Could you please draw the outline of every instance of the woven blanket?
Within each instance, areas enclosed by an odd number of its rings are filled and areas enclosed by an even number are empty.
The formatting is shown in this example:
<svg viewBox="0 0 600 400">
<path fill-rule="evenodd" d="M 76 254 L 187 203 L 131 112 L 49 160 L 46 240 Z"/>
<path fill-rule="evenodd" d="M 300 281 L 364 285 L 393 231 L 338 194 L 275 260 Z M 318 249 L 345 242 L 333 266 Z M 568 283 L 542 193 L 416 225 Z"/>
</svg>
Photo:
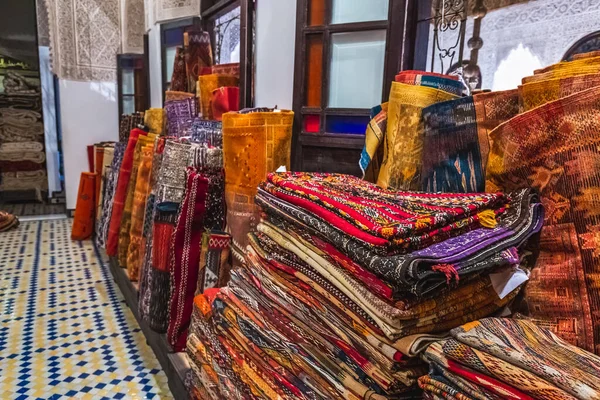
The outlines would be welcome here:
<svg viewBox="0 0 600 400">
<path fill-rule="evenodd" d="M 486 93 L 435 104 L 424 109 L 422 114 L 424 127 L 423 137 L 422 191 L 431 192 L 445 192 L 464 193 L 485 191 L 485 168 L 489 151 L 488 133 L 501 123 L 518 114 L 518 94 L 516 90 Z"/>
<path fill-rule="evenodd" d="M 99 247 L 105 248 L 111 219 L 114 196 L 118 182 L 118 178 L 121 165 L 124 155 L 126 147 L 126 143 L 116 143 L 114 148 L 113 157 L 110 167 L 105 169 L 106 180 L 104 184 L 102 214 L 97 224 L 96 235 L 96 242 Z"/>
<path fill-rule="evenodd" d="M 576 397 L 582 399 L 600 398 L 600 357 L 565 342 L 548 330 L 537 326 L 530 321 L 493 318 L 488 318 L 458 327 L 451 332 L 452 336 L 459 342 L 479 351 L 489 354 L 529 372 Z"/>
<path fill-rule="evenodd" d="M 370 244 L 391 248 L 405 248 L 431 242 L 436 235 L 473 224 L 484 226 L 489 222 L 491 228 L 495 225 L 496 209 L 500 214 L 508 200 L 506 196 L 500 193 L 476 194 L 425 194 L 387 190 L 353 176 L 337 174 L 305 173 L 271 173 L 261 187 L 281 199 L 302 208 Z"/>
<path fill-rule="evenodd" d="M 341 252 L 356 263 L 379 277 L 394 289 L 393 298 L 404 298 L 408 293 L 421 298 L 435 293 L 443 286 L 464 276 L 515 262 L 511 248 L 525 243 L 527 239 L 540 230 L 543 216 L 540 205 L 525 191 L 512 194 L 513 199 L 506 214 L 501 217 L 497 227 L 493 229 L 481 228 L 404 255 L 393 255 L 387 256 L 376 253 L 373 248 L 349 236 L 346 231 L 335 228 L 328 222 L 260 190 L 255 200 L 269 216 L 284 220 L 301 229 L 307 230 L 313 235 L 331 243 Z M 353 271 L 358 278 L 367 283 L 364 274 Z M 322 250 L 335 255 L 330 249 L 321 245 L 316 245 Z M 369 285 L 375 293 L 375 282 L 371 280 Z"/>
<path fill-rule="evenodd" d="M 44 144 L 37 142 L 15 142 L 11 143 L 4 143 L 0 144 L 0 154 L 6 153 L 17 152 L 43 152 L 44 148 Z"/>
<path fill-rule="evenodd" d="M 165 103 L 165 108 L 167 116 L 167 132 L 169 136 L 180 138 L 185 136 L 189 136 L 194 118 L 198 116 L 198 106 L 196 98 L 192 97 L 187 99 L 170 101 Z"/>
<path fill-rule="evenodd" d="M 121 115 L 120 119 L 119 128 L 119 141 L 123 143 L 127 143 L 129 138 L 130 133 L 134 128 L 138 128 L 139 125 L 143 123 L 144 119 L 144 112 L 137 112 L 133 114 L 127 114 Z"/>
<path fill-rule="evenodd" d="M 82 172 L 81 174 L 76 206 L 73 222 L 71 236 L 71 240 L 83 240 L 90 239 L 94 231 L 95 213 L 95 201 L 96 179 L 97 178 L 95 173 L 87 172 Z"/>
<path fill-rule="evenodd" d="M 6 151 L 0 150 L 0 161 L 16 162 L 21 161 L 29 161 L 35 163 L 43 163 L 46 159 L 44 151 L 24 151 L 16 152 L 12 150 Z"/>
<path fill-rule="evenodd" d="M 227 214 L 228 230 L 231 234 L 233 242 L 243 250 L 246 246 L 247 240 L 246 236 L 258 223 L 258 208 L 254 203 L 257 187 L 266 177 L 268 173 L 276 170 L 281 166 L 286 166 L 289 170 L 291 163 L 291 145 L 293 118 L 294 113 L 290 111 L 280 111 L 278 112 L 256 112 L 247 114 L 233 113 L 226 113 L 223 118 L 223 146 L 225 177 L 225 194 L 227 205 Z"/>
<path fill-rule="evenodd" d="M 197 88 L 197 82 L 202 70 L 211 67 L 213 63 L 213 61 L 210 34 L 208 32 L 200 31 L 188 31 L 184 33 L 184 41 L 185 57 L 187 76 L 187 91 L 191 93 L 195 93 Z"/>
<path fill-rule="evenodd" d="M 596 282 L 596 272 L 600 265 L 600 214 L 598 204 L 598 194 L 600 190 L 600 158 L 598 154 L 600 122 L 600 88 L 593 88 L 534 109 L 518 116 L 500 126 L 490 134 L 492 144 L 487 171 L 487 190 L 512 190 L 523 187 L 532 187 L 538 190 L 546 211 L 545 224 L 541 237 L 541 254 L 526 291 L 526 298 L 531 316 L 571 343 L 590 351 L 600 352 L 600 287 Z M 558 276 L 555 271 L 562 271 Z"/>
<path fill-rule="evenodd" d="M 143 52 L 144 16 L 144 0 L 93 0 L 86 2 L 71 0 L 46 0 L 49 24 L 52 71 L 60 78 L 79 81 L 91 81 L 112 82 L 116 81 L 116 54 L 123 52 Z"/>
<path fill-rule="evenodd" d="M 31 161 L 0 161 L 0 172 L 6 173 L 7 172 L 21 172 L 32 171 L 45 170 L 46 166 L 45 163 L 35 163 Z"/>
<path fill-rule="evenodd" d="M 40 170 L 38 171 L 16 172 L 2 172 L 0 175 L 0 190 L 18 190 L 37 189 L 41 191 L 49 189 L 45 170 Z"/>
</svg>

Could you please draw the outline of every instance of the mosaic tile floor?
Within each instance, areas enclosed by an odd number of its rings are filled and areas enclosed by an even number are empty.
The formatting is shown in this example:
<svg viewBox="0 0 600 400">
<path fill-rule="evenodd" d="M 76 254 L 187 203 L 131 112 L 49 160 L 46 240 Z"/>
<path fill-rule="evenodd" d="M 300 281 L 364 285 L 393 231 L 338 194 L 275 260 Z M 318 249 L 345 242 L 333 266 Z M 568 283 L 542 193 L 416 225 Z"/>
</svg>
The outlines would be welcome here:
<svg viewBox="0 0 600 400">
<path fill-rule="evenodd" d="M 17 230 L 0 234 L 0 399 L 171 399 L 166 377 L 135 320 L 110 276 L 107 261 L 102 261 L 91 242 L 74 242 L 70 240 L 71 220 L 23 222 Z"/>
</svg>

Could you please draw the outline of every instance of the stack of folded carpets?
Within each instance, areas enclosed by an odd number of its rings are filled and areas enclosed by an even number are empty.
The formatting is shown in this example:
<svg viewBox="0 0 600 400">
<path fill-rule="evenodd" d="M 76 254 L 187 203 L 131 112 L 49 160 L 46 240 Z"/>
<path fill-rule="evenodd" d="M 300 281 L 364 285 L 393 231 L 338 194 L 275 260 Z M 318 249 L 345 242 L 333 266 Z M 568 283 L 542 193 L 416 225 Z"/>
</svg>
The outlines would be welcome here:
<svg viewBox="0 0 600 400">
<path fill-rule="evenodd" d="M 417 395 L 417 380 L 425 371 L 417 355 L 432 334 L 449 330 L 466 322 L 491 315 L 504 309 L 517 295 L 524 281 L 525 248 L 529 238 L 541 229 L 542 209 L 535 197 L 527 189 L 506 196 L 502 193 L 441 195 L 388 191 L 353 177 L 333 174 L 273 173 L 260 186 L 256 200 L 264 213 L 256 233 L 250 233 L 245 265 L 232 271 L 229 286 L 218 291 L 208 290 L 195 299 L 194 317 L 188 343 L 188 353 L 193 362 L 193 382 L 198 382 L 215 398 L 322 398 L 412 398 Z"/>
<path fill-rule="evenodd" d="M 436 399 L 501 399 L 505 398 L 526 399 L 600 399 L 600 357 L 567 343 L 548 330 L 534 325 L 531 321 L 500 318 L 487 318 L 482 320 L 469 323 L 452 330 L 450 338 L 431 344 L 423 354 L 423 358 L 430 364 L 430 374 L 419 378 L 419 386 L 425 391 L 425 398 Z"/>
</svg>

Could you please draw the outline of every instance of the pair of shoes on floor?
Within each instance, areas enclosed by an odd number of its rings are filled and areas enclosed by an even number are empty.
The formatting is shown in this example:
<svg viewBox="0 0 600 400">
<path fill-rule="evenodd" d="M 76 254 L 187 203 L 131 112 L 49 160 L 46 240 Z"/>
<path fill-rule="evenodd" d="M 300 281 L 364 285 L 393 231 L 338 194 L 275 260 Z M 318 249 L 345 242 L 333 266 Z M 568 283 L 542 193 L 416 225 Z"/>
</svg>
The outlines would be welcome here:
<svg viewBox="0 0 600 400">
<path fill-rule="evenodd" d="M 20 223 L 18 218 L 14 215 L 3 211 L 0 211 L 0 232 L 5 232 L 10 230 L 15 229 L 19 226 Z"/>
</svg>

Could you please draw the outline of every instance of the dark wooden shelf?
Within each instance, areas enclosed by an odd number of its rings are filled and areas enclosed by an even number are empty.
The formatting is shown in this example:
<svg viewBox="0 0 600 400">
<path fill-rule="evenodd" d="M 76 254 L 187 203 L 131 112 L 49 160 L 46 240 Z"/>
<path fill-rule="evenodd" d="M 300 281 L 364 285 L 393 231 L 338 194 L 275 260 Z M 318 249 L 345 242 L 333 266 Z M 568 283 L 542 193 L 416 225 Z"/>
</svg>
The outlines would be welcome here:
<svg viewBox="0 0 600 400">
<path fill-rule="evenodd" d="M 185 353 L 173 353 L 169 345 L 165 334 L 160 334 L 153 331 L 144 320 L 141 320 L 138 309 L 138 285 L 130 281 L 126 274 L 126 270 L 120 267 L 115 257 L 109 257 L 110 270 L 114 280 L 124 296 L 126 303 L 131 310 L 139 325 L 146 339 L 147 343 L 152 349 L 168 379 L 169 388 L 174 398 L 183 400 L 189 398 L 185 384 L 185 378 L 190 368 L 189 362 Z"/>
</svg>

